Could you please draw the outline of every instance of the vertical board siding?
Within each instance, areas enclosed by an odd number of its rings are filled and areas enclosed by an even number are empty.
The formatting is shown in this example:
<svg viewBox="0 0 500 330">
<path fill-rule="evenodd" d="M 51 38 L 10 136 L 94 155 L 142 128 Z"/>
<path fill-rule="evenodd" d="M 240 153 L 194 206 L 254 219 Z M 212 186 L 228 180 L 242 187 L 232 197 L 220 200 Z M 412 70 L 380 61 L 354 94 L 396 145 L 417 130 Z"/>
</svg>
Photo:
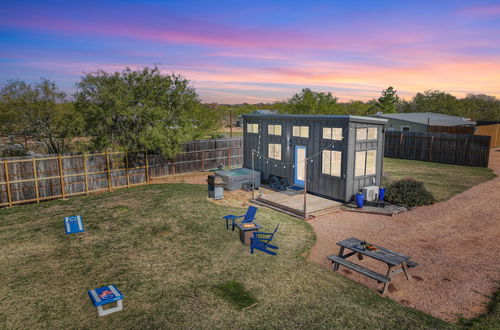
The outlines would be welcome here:
<svg viewBox="0 0 500 330">
<path fill-rule="evenodd" d="M 148 155 L 146 160 L 144 153 L 134 153 L 116 152 L 80 155 L 61 155 L 61 173 L 59 167 L 59 155 L 40 155 L 33 157 L 17 157 L 0 159 L 0 207 L 63 197 L 63 187 L 65 196 L 83 195 L 89 192 L 102 191 L 141 184 L 147 184 L 146 173 L 151 178 L 159 177 L 176 174 L 202 171 L 216 168 L 220 165 L 227 167 L 232 166 L 241 166 L 243 159 L 243 138 L 191 141 L 183 145 L 182 152 L 172 159 L 157 155 Z M 5 166 L 9 174 L 7 178 Z M 37 186 L 35 182 L 35 173 L 37 180 Z M 36 191 L 38 185 L 38 197 Z M 87 176 L 85 180 L 85 169 Z"/>
<path fill-rule="evenodd" d="M 295 145 L 307 146 L 307 157 L 316 156 L 308 163 L 307 174 L 307 188 L 308 192 L 337 200 L 348 201 L 352 199 L 354 193 L 358 186 L 366 186 L 373 176 L 376 180 L 376 184 L 380 183 L 382 174 L 384 137 L 382 131 L 384 124 L 373 124 L 351 123 L 348 117 L 341 118 L 337 117 L 325 118 L 325 116 L 311 117 L 290 116 L 282 118 L 250 115 L 244 117 L 244 123 L 258 123 L 260 134 L 248 133 L 244 125 L 244 156 L 243 167 L 252 168 L 252 150 L 256 150 L 260 156 L 254 157 L 254 169 L 262 173 L 261 177 L 265 182 L 271 175 L 287 178 L 290 184 L 294 184 Z M 377 149 L 377 163 L 376 174 L 365 178 L 354 178 L 354 150 L 365 150 L 367 149 Z M 322 174 L 322 152 L 325 148 L 342 152 L 341 169 L 341 177 Z M 378 133 L 377 140 L 355 143 L 355 129 L 357 124 L 361 127 L 378 127 Z M 323 140 L 322 135 L 323 127 L 342 128 L 343 136 L 343 141 Z M 282 160 L 276 162 L 267 159 L 268 143 L 282 143 Z M 309 126 L 309 138 L 293 137 L 293 126 Z M 276 124 L 282 125 L 282 136 L 267 135 L 267 126 Z"/>
<path fill-rule="evenodd" d="M 500 146 L 500 124 L 491 124 L 493 125 L 488 125 L 476 126 L 476 130 L 475 135 L 490 136 L 491 138 L 491 148 Z"/>
<path fill-rule="evenodd" d="M 350 192 L 350 197 L 364 187 L 374 185 L 381 185 L 384 151 L 384 136 L 382 126 L 378 125 L 359 123 L 352 123 L 350 132 L 351 138 L 354 142 L 354 151 L 352 154 L 353 174 L 354 180 L 352 186 L 352 192 Z M 367 151 L 370 150 L 376 150 L 376 174 L 355 177 L 354 171 L 356 164 L 355 155 L 356 151 Z M 377 128 L 377 140 L 368 140 L 356 141 L 356 130 L 359 128 L 373 128 L 373 127 Z M 366 158 L 365 163 L 366 165 Z"/>
<path fill-rule="evenodd" d="M 422 132 L 399 132 L 387 131 L 385 134 L 385 157 L 437 162 L 449 164 L 482 167 L 487 167 L 490 148 L 490 136 L 484 136 L 465 134 L 432 133 Z"/>
<path fill-rule="evenodd" d="M 430 132 L 441 133 L 462 134 L 474 134 L 474 127 L 470 126 L 437 126 L 431 125 L 430 127 L 429 125 L 427 131 Z"/>
</svg>

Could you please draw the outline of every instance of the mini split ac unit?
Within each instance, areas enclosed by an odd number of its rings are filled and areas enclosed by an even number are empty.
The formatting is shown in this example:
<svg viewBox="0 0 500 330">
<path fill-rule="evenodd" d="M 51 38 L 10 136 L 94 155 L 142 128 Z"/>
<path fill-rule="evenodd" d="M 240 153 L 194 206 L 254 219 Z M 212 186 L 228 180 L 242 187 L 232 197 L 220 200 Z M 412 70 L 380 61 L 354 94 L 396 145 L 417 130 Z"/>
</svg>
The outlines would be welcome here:
<svg viewBox="0 0 500 330">
<path fill-rule="evenodd" d="M 377 186 L 367 186 L 362 189 L 363 194 L 366 201 L 377 201 L 378 199 L 379 191 L 379 187 Z"/>
</svg>

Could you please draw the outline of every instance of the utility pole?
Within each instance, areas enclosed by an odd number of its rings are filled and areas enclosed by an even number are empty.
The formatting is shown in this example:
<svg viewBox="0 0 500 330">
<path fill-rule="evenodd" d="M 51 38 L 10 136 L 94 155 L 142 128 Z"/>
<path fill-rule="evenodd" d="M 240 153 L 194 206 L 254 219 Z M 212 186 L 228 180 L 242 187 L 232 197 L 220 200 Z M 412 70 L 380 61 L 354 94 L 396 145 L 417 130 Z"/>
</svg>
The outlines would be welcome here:
<svg viewBox="0 0 500 330">
<path fill-rule="evenodd" d="M 229 110 L 230 116 L 229 126 L 230 128 L 230 135 L 231 139 L 233 137 L 232 130 L 232 109 Z"/>
</svg>

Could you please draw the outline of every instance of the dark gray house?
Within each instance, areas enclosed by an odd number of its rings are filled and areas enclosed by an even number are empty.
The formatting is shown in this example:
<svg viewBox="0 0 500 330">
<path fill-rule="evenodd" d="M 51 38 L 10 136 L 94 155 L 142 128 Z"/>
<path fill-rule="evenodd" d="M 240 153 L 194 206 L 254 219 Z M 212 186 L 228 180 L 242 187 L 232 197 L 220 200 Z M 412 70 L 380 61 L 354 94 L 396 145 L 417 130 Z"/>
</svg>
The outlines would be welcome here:
<svg viewBox="0 0 500 330">
<path fill-rule="evenodd" d="M 472 127 L 477 123 L 467 118 L 437 113 L 424 112 L 426 113 L 391 113 L 387 114 L 383 113 L 378 113 L 374 115 L 370 117 L 388 119 L 387 128 L 388 131 L 400 131 L 423 132 L 432 131 L 432 127 Z"/>
<path fill-rule="evenodd" d="M 342 201 L 350 201 L 358 190 L 366 186 L 380 185 L 382 174 L 384 147 L 384 130 L 387 120 L 377 118 L 353 116 L 297 115 L 264 114 L 253 113 L 243 115 L 244 129 L 244 167 L 252 169 L 252 150 L 255 150 L 254 169 L 262 173 L 261 177 L 264 181 L 273 176 L 286 178 L 291 185 L 304 186 L 304 158 L 310 158 L 307 169 L 307 192 Z"/>
</svg>

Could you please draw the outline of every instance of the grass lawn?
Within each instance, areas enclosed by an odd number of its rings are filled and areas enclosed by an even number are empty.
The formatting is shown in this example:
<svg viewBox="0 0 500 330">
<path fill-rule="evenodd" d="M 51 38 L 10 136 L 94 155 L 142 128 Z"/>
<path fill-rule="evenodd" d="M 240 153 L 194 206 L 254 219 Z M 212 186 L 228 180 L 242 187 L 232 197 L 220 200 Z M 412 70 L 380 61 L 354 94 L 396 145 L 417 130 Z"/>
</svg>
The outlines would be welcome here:
<svg viewBox="0 0 500 330">
<path fill-rule="evenodd" d="M 338 274 L 307 261 L 304 255 L 314 243 L 314 232 L 306 222 L 261 207 L 257 213 L 258 222 L 269 232 L 279 222 L 280 228 L 275 240 L 280 249 L 277 257 L 258 252 L 251 256 L 248 248 L 240 243 L 237 232 L 226 231 L 222 216 L 229 213 L 241 214 L 245 210 L 220 206 L 206 201 L 206 187 L 181 184 L 162 184 L 123 189 L 109 193 L 0 209 L 0 328 L 188 328 L 444 328 L 456 326 L 396 303 Z M 123 311 L 99 318 L 85 291 L 107 284 L 115 284 L 125 296 Z M 82 214 L 86 233 L 70 238 L 64 234 L 63 216 Z"/>
<path fill-rule="evenodd" d="M 432 192 L 438 201 L 446 200 L 453 196 L 478 184 L 490 180 L 496 176 L 490 168 L 460 166 L 429 162 L 390 158 L 384 158 L 384 173 L 390 182 L 409 177 L 422 181 L 427 189 Z"/>
</svg>

